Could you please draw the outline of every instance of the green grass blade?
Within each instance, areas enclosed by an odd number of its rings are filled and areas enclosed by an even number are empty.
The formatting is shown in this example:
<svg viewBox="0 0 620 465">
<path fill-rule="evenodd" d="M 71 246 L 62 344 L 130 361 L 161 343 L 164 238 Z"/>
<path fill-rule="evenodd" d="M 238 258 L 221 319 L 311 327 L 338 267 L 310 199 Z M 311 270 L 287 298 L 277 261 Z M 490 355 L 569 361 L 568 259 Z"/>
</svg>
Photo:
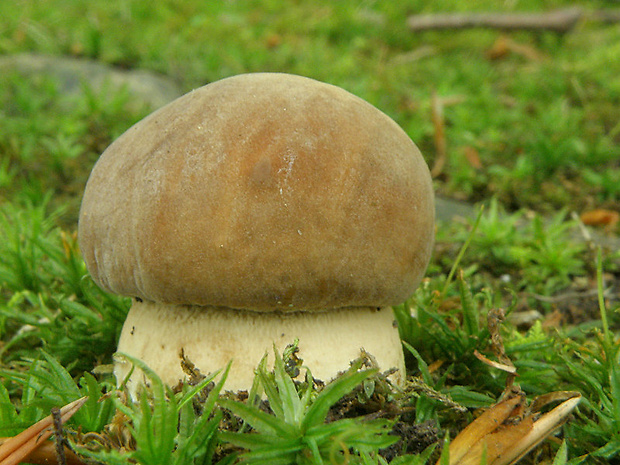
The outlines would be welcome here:
<svg viewBox="0 0 620 465">
<path fill-rule="evenodd" d="M 463 322 L 466 334 L 468 338 L 477 338 L 475 339 L 470 339 L 474 345 L 480 332 L 480 324 L 478 311 L 474 302 L 471 290 L 464 277 L 463 271 L 461 270 L 458 277 L 458 286 L 461 299 L 463 318 Z"/>
<path fill-rule="evenodd" d="M 460 263 L 474 236 L 482 217 L 484 210 L 484 205 L 481 205 L 477 217 L 471 230 L 465 242 L 459 251 L 455 260 L 446 279 L 444 286 L 441 293 L 441 298 L 445 297 L 449 286 L 452 281 L 453 277 L 457 270 Z"/>
<path fill-rule="evenodd" d="M 279 397 L 282 407 L 283 418 L 286 423 L 294 425 L 299 425 L 304 412 L 299 395 L 291 378 L 286 371 L 283 360 L 274 345 L 274 355 L 275 353 L 274 370 L 275 380 L 279 393 Z M 270 405 L 272 404 L 270 398 Z"/>
<path fill-rule="evenodd" d="M 277 388 L 277 386 L 273 376 L 267 371 L 267 354 L 265 354 L 258 365 L 257 372 L 257 377 L 270 403 L 270 406 L 276 417 L 284 419 L 285 415 L 282 403 L 281 395 Z"/>
<path fill-rule="evenodd" d="M 323 423 L 330 408 L 343 396 L 349 392 L 363 381 L 377 372 L 375 369 L 345 373 L 323 389 L 312 405 L 311 405 L 301 423 L 302 431 L 306 431 L 312 427 Z"/>
<path fill-rule="evenodd" d="M 179 410 L 190 401 L 203 389 L 219 374 L 221 370 L 218 370 L 208 376 L 196 385 L 191 388 L 188 392 L 184 394 L 182 398 L 178 401 L 177 408 Z M 212 392 L 214 391 L 219 393 L 226 379 L 230 369 L 232 361 L 227 364 L 227 365 L 221 378 Z M 206 405 L 204 410 L 207 410 Z M 212 409 L 208 409 L 209 412 Z"/>
<path fill-rule="evenodd" d="M 420 370 L 423 379 L 425 383 L 431 385 L 433 382 L 432 376 L 430 374 L 427 363 L 424 360 L 416 349 L 405 341 L 402 342 L 404 346 L 414 357 L 418 363 L 418 369 Z"/>
<path fill-rule="evenodd" d="M 266 413 L 254 407 L 248 406 L 240 402 L 233 401 L 228 399 L 220 399 L 218 402 L 221 406 L 229 410 L 233 413 L 238 416 L 249 424 L 260 433 L 268 435 L 279 435 L 285 437 L 295 436 L 298 432 L 293 426 L 288 424 L 274 416 Z"/>
<path fill-rule="evenodd" d="M 562 443 L 556 454 L 552 465 L 566 465 L 568 459 L 567 450 L 567 446 L 566 441 L 562 441 Z"/>
</svg>

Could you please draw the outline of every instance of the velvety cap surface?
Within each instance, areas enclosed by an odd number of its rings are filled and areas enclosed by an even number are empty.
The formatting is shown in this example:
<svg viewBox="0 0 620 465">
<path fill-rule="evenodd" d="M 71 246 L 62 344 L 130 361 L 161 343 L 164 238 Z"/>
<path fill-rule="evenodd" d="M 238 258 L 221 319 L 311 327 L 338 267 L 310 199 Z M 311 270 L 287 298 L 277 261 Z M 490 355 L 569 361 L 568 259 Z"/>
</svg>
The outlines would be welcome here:
<svg viewBox="0 0 620 465">
<path fill-rule="evenodd" d="M 382 306 L 400 303 L 411 295 L 421 279 L 431 254 L 434 232 L 434 203 L 429 170 L 415 145 L 393 120 L 363 100 L 339 88 L 310 79 L 286 74 L 258 73 L 227 78 L 188 93 L 134 125 L 103 153 L 94 168 L 87 184 L 80 213 L 79 230 L 80 247 L 92 277 L 101 287 L 116 293 L 166 303 L 218 306 L 259 310 L 320 309 L 356 306 Z"/>
</svg>

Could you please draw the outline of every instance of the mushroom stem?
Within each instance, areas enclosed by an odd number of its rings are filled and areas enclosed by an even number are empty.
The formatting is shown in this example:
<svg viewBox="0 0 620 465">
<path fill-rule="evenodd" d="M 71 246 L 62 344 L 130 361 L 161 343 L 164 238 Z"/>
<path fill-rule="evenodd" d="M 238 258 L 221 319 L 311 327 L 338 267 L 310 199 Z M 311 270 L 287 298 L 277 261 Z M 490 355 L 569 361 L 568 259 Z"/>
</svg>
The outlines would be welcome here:
<svg viewBox="0 0 620 465">
<path fill-rule="evenodd" d="M 398 368 L 391 380 L 400 385 L 404 376 L 404 360 L 398 331 L 391 308 L 359 307 L 317 312 L 279 312 L 269 313 L 213 307 L 173 305 L 136 300 L 131 308 L 121 334 L 118 350 L 144 361 L 166 384 L 173 385 L 185 377 L 179 356 L 181 349 L 189 360 L 204 374 L 223 368 L 230 359 L 234 360 L 225 385 L 226 389 L 237 390 L 249 389 L 252 385 L 254 370 L 265 353 L 271 353 L 274 343 L 280 352 L 297 337 L 299 340 L 299 355 L 316 379 L 328 381 L 349 367 L 349 362 L 361 356 L 361 348 L 374 357 L 382 370 Z M 130 362 L 119 360 L 115 366 L 115 374 L 120 384 L 132 369 Z M 142 374 L 136 370 L 129 380 L 128 387 L 131 393 L 145 381 Z"/>
</svg>

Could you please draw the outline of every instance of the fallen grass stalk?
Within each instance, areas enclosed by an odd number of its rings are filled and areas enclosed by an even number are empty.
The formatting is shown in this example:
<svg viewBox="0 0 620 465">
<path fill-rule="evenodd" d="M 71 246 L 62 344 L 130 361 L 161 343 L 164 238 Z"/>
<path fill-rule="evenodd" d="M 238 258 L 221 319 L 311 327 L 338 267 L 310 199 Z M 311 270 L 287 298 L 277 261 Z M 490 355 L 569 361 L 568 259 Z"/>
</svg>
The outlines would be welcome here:
<svg viewBox="0 0 620 465">
<path fill-rule="evenodd" d="M 571 30 L 584 15 L 583 9 L 576 7 L 572 7 L 541 13 L 467 13 L 417 15 L 409 17 L 407 23 L 411 31 L 419 31 L 440 29 L 488 28 L 506 30 L 529 30 L 533 31 L 542 30 L 547 30 L 559 33 L 565 33 Z"/>
</svg>

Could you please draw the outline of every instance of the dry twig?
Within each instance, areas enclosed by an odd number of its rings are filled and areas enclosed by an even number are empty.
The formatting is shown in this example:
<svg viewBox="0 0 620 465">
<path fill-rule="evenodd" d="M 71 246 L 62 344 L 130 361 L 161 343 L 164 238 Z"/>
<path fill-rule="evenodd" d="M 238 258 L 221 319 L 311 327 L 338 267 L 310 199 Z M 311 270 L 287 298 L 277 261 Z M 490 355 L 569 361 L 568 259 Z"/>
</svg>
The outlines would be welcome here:
<svg viewBox="0 0 620 465">
<path fill-rule="evenodd" d="M 414 31 L 421 31 L 437 29 L 488 28 L 506 30 L 547 30 L 559 33 L 565 33 L 571 30 L 583 16 L 584 12 L 581 8 L 575 7 L 574 8 L 560 9 L 542 13 L 466 13 L 419 15 L 410 16 L 407 21 L 409 28 Z"/>
</svg>

